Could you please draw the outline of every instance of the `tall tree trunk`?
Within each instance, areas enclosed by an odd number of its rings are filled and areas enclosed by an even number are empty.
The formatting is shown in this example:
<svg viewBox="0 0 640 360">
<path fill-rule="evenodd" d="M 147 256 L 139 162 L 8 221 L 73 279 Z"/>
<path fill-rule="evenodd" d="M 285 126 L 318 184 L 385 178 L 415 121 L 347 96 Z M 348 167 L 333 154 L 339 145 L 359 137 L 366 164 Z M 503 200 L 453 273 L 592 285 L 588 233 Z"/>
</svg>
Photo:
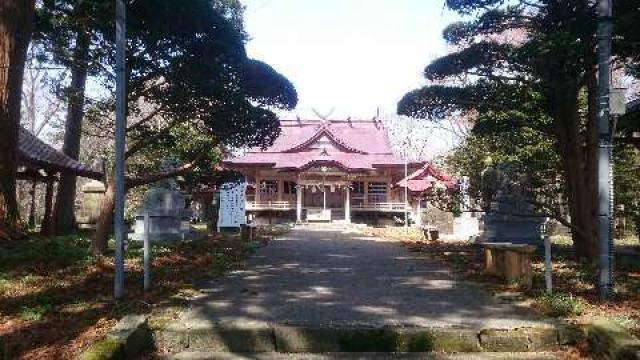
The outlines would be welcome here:
<svg viewBox="0 0 640 360">
<path fill-rule="evenodd" d="M 584 196 L 589 203 L 588 214 L 589 229 L 591 233 L 590 249 L 582 252 L 588 254 L 590 260 L 596 265 L 599 250 L 598 241 L 598 222 L 599 218 L 598 183 L 598 140 L 597 116 L 598 85 L 595 71 L 589 71 L 586 76 L 587 100 L 587 116 L 585 136 L 583 144 L 584 160 L 583 178 L 585 190 Z"/>
<path fill-rule="evenodd" d="M 569 210 L 571 222 L 577 228 L 571 231 L 576 257 L 582 259 L 596 260 L 598 251 L 597 242 L 597 194 L 593 187 L 595 173 L 589 164 L 592 159 L 587 154 L 589 143 L 581 133 L 582 128 L 578 112 L 578 87 L 571 84 L 556 88 L 552 94 L 551 113 L 555 120 L 558 144 L 562 160 L 563 173 L 567 189 Z"/>
<path fill-rule="evenodd" d="M 31 184 L 31 188 L 29 193 L 30 197 L 29 213 L 28 220 L 28 225 L 31 229 L 35 228 L 36 224 L 36 199 L 37 181 L 32 179 Z"/>
<path fill-rule="evenodd" d="M 37 81 L 39 81 L 37 73 L 34 69 L 26 69 L 25 73 L 28 78 L 28 83 L 23 85 L 23 88 L 26 87 L 27 91 L 23 93 L 23 106 L 25 110 L 25 115 L 27 115 L 27 122 L 30 128 L 30 131 L 33 135 L 38 136 L 36 129 L 36 103 Z M 36 200 L 37 180 L 31 180 L 31 188 L 29 193 L 30 199 L 28 221 L 28 227 L 31 229 L 35 228 L 36 224 Z M 26 119 L 20 119 L 24 122 Z"/>
<path fill-rule="evenodd" d="M 95 255 L 102 255 L 106 253 L 109 237 L 112 231 L 115 189 L 115 185 L 113 180 L 113 176 L 110 176 L 104 196 L 100 214 L 96 227 L 96 231 L 92 240 L 90 252 Z"/>
<path fill-rule="evenodd" d="M 0 0 L 0 142 L 4 148 L 0 152 L 0 238 L 4 237 L 9 238 L 17 236 L 22 233 L 18 206 L 16 196 L 16 180 L 21 98 L 23 80 L 27 49 L 30 40 L 34 5 L 34 0 Z"/>
<path fill-rule="evenodd" d="M 68 109 L 65 127 L 64 144 L 62 150 L 65 154 L 74 159 L 79 158 L 82 122 L 84 114 L 85 94 L 88 66 L 89 44 L 89 35 L 84 31 L 79 31 L 73 57 L 72 76 L 68 97 Z M 77 226 L 75 216 L 76 182 L 76 175 L 68 173 L 61 173 L 55 205 L 54 216 L 55 235 L 66 235 L 75 230 Z"/>
<path fill-rule="evenodd" d="M 47 178 L 46 181 L 45 204 L 45 208 L 43 220 L 41 224 L 40 234 L 46 236 L 53 236 L 54 234 L 52 214 L 53 206 L 53 198 L 54 186 L 55 178 Z"/>
</svg>

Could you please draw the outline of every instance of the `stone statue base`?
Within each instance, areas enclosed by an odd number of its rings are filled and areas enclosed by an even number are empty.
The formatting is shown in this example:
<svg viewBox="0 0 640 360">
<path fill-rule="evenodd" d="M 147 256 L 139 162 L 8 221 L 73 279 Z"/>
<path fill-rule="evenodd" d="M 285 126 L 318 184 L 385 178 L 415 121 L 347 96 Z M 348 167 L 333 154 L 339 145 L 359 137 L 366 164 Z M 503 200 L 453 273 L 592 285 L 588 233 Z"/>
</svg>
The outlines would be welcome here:
<svg viewBox="0 0 640 360">
<path fill-rule="evenodd" d="M 481 217 L 481 221 L 483 225 L 480 235 L 476 238 L 475 242 L 505 242 L 519 244 L 539 245 L 541 237 L 541 226 L 544 222 L 544 218 L 537 217 L 519 216 L 500 214 L 495 214 L 489 213 Z"/>
<path fill-rule="evenodd" d="M 175 211 L 160 211 L 156 210 L 148 213 L 149 226 L 149 241 L 176 241 L 192 239 L 195 235 L 191 227 L 188 216 L 177 216 Z M 139 212 L 136 216 L 136 221 L 134 227 L 134 233 L 130 234 L 130 239 L 140 241 L 144 240 L 145 218 L 145 213 Z"/>
<path fill-rule="evenodd" d="M 453 232 L 452 237 L 456 239 L 462 239 L 469 240 L 478 235 L 480 231 L 479 228 L 479 222 L 478 218 L 471 217 L 466 214 L 460 217 L 454 218 L 453 223 Z"/>
</svg>

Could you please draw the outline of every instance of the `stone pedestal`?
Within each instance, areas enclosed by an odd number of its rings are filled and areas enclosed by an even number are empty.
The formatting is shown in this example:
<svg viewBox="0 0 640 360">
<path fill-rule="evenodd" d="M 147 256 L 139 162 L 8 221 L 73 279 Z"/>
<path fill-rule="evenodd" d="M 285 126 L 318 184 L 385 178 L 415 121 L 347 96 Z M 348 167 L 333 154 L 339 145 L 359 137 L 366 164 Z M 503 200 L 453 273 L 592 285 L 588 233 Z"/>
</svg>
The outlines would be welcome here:
<svg viewBox="0 0 640 360">
<path fill-rule="evenodd" d="M 477 242 L 502 242 L 518 244 L 524 244 L 539 245 L 541 237 L 541 226 L 545 219 L 538 217 L 530 217 L 499 214 L 488 213 L 480 218 L 483 224 L 483 228 L 481 233 L 477 239 Z"/>
<path fill-rule="evenodd" d="M 106 190 L 105 186 L 101 181 L 93 180 L 83 185 L 80 191 L 81 193 L 80 205 L 76 214 L 76 220 L 80 229 L 95 229 L 101 210 L 105 192 Z"/>
<path fill-rule="evenodd" d="M 145 224 L 145 221 L 149 221 L 149 241 L 168 240 L 184 240 L 190 238 L 192 234 L 190 223 L 190 211 L 185 208 L 185 198 L 176 187 L 169 183 L 160 183 L 155 185 L 146 193 L 142 205 L 136 214 L 136 221 L 134 227 L 134 232 L 131 236 L 131 240 L 143 240 Z"/>
<path fill-rule="evenodd" d="M 485 243 L 483 246 L 485 262 L 485 272 L 488 274 L 502 276 L 510 283 L 516 282 L 528 288 L 531 288 L 532 282 L 532 273 L 531 258 L 536 248 L 533 246 L 520 244 L 498 243 Z"/>
<path fill-rule="evenodd" d="M 480 231 L 479 226 L 479 222 L 478 218 L 474 218 L 464 213 L 461 217 L 454 218 L 453 225 L 453 233 L 452 237 L 456 239 L 469 240 L 477 236 Z"/>
<path fill-rule="evenodd" d="M 185 240 L 191 238 L 193 234 L 188 216 L 181 216 L 172 211 L 165 211 L 157 210 L 148 212 L 145 218 L 145 211 L 139 211 L 136 215 L 136 219 L 134 227 L 134 232 L 131 236 L 131 240 L 143 240 L 145 221 L 149 221 L 149 241 L 170 240 Z"/>
</svg>

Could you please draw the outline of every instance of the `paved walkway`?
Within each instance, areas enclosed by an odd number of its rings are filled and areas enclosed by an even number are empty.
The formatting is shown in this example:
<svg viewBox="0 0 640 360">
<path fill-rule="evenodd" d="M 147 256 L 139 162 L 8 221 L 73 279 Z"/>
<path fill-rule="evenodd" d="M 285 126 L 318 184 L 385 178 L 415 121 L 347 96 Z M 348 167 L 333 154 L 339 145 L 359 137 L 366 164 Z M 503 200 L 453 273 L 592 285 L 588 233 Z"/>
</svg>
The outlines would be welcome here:
<svg viewBox="0 0 640 360">
<path fill-rule="evenodd" d="M 455 279 L 443 264 L 428 258 L 417 258 L 396 243 L 367 237 L 345 227 L 327 227 L 295 229 L 284 238 L 273 241 L 250 259 L 246 270 L 232 272 L 228 276 L 208 282 L 203 289 L 206 295 L 194 301 L 192 309 L 185 320 L 196 322 L 264 322 L 302 325 L 309 324 L 319 325 L 338 324 L 404 325 L 435 327 L 463 326 L 474 328 L 511 328 L 523 326 L 539 326 L 544 324 L 532 314 L 512 305 L 498 303 L 482 290 L 468 283 Z"/>
</svg>

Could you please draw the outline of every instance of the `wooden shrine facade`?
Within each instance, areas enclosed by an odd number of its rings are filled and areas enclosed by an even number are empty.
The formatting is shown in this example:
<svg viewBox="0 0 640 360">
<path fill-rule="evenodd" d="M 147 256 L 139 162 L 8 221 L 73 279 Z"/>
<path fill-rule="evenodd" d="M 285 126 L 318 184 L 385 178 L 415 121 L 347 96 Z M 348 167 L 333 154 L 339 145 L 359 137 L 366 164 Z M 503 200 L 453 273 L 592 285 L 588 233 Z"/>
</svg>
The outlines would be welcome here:
<svg viewBox="0 0 640 360">
<path fill-rule="evenodd" d="M 425 162 L 408 162 L 405 170 L 405 160 L 392 152 L 384 125 L 378 120 L 363 121 L 345 120 L 321 121 L 283 120 L 281 124 L 281 134 L 272 146 L 264 150 L 254 149 L 241 156 L 223 161 L 225 167 L 242 173 L 248 184 L 246 209 L 249 213 L 278 212 L 289 214 L 298 222 L 311 221 L 338 221 L 351 222 L 354 216 L 375 215 L 402 218 L 405 212 L 416 212 L 416 206 L 404 198 L 405 190 L 399 183 L 405 179 L 407 173 L 414 174 L 425 166 Z"/>
</svg>

